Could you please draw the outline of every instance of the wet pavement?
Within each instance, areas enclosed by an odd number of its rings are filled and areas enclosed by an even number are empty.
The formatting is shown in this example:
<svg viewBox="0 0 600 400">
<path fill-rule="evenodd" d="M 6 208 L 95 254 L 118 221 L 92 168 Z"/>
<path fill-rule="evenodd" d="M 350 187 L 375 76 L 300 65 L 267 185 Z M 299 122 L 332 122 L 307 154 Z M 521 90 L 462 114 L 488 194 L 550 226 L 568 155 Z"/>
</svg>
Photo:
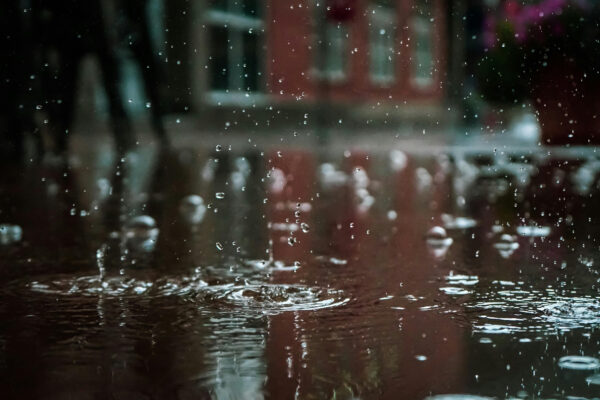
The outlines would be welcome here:
<svg viewBox="0 0 600 400">
<path fill-rule="evenodd" d="M 68 161 L 4 167 L 0 189 L 0 391 L 8 399 L 399 399 L 540 398 L 594 398 L 600 396 L 600 303 L 598 299 L 600 211 L 596 205 L 600 190 L 600 159 L 593 149 L 472 149 L 457 147 L 381 146 L 369 149 L 346 146 L 299 147 L 206 145 L 195 143 L 167 150 L 145 145 L 119 156 L 106 145 L 81 147 Z"/>
</svg>

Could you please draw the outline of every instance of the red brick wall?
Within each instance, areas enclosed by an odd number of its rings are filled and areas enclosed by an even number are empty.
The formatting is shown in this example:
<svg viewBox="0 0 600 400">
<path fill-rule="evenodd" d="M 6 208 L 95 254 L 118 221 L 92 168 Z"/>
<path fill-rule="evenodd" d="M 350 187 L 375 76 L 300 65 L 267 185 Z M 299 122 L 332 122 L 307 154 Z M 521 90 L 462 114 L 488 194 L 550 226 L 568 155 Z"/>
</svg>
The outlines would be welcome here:
<svg viewBox="0 0 600 400">
<path fill-rule="evenodd" d="M 372 82 L 369 75 L 369 21 L 367 13 L 368 0 L 356 0 L 357 8 L 354 19 L 349 22 L 349 42 L 348 51 L 356 48 L 356 53 L 348 55 L 349 63 L 345 80 L 337 82 L 330 82 L 327 86 L 327 95 L 329 99 L 347 102 L 380 102 L 401 103 L 405 101 L 421 101 L 438 102 L 444 94 L 443 79 L 446 72 L 445 67 L 446 56 L 444 0 L 434 0 L 434 9 L 433 56 L 436 68 L 432 85 L 426 88 L 418 88 L 412 81 L 412 36 L 410 20 L 413 12 L 413 0 L 397 0 L 397 14 L 398 26 L 396 38 L 396 50 L 400 52 L 395 61 L 396 71 L 396 79 L 390 86 L 384 87 Z M 266 16 L 266 45 L 267 49 L 266 72 L 267 92 L 283 101 L 292 101 L 300 97 L 304 99 L 313 99 L 322 92 L 313 73 L 317 49 L 312 4 L 311 0 L 268 0 Z"/>
</svg>

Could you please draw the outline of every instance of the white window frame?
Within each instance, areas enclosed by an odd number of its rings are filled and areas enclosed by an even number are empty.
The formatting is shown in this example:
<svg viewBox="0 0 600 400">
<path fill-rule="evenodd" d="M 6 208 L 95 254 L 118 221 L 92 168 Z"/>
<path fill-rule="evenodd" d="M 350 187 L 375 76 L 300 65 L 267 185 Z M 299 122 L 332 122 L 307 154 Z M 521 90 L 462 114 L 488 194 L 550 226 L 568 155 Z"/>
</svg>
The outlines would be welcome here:
<svg viewBox="0 0 600 400">
<path fill-rule="evenodd" d="M 325 7 L 327 1 L 323 0 L 313 0 L 314 12 L 314 24 L 315 44 L 314 49 L 315 53 L 312 74 L 319 79 L 325 79 L 331 82 L 340 82 L 347 80 L 350 61 L 350 34 L 349 27 L 347 23 L 334 22 L 327 19 Z M 325 60 L 320 60 L 323 53 L 325 54 Z M 324 53 L 322 46 L 326 46 Z"/>
<path fill-rule="evenodd" d="M 414 13 L 412 20 L 413 43 L 412 54 L 412 79 L 416 86 L 423 88 L 428 88 L 434 84 L 435 62 L 434 24 L 431 20 L 432 16 L 426 14 Z M 422 64 L 423 56 L 428 58 L 429 69 Z M 427 51 L 418 45 L 424 41 L 428 41 Z M 421 4 L 427 4 L 422 1 Z M 427 6 L 431 8 L 431 4 Z"/>
<path fill-rule="evenodd" d="M 397 17 L 395 7 L 385 6 L 372 6 L 369 10 L 369 44 L 370 48 L 369 65 L 369 74 L 372 82 L 383 85 L 388 85 L 393 83 L 396 79 L 396 51 L 395 47 L 397 27 Z"/>
<path fill-rule="evenodd" d="M 250 16 L 243 14 L 242 2 L 236 0 L 227 0 L 227 11 L 208 7 L 204 15 L 204 21 L 207 26 L 225 28 L 229 42 L 223 45 L 227 45 L 228 59 L 228 88 L 224 90 L 220 89 L 216 90 L 208 83 L 208 102 L 217 104 L 226 103 L 251 103 L 255 100 L 263 101 L 264 82 L 263 69 L 259 70 L 257 91 L 245 91 L 244 86 L 244 67 L 242 62 L 244 57 L 243 36 L 245 32 L 254 31 L 259 38 L 259 44 L 264 40 L 264 22 L 262 18 Z M 259 63 L 263 60 L 262 53 L 262 45 L 259 45 L 256 56 Z M 211 54 L 209 48 L 208 58 Z M 210 80 L 210 74 L 206 78 Z"/>
</svg>

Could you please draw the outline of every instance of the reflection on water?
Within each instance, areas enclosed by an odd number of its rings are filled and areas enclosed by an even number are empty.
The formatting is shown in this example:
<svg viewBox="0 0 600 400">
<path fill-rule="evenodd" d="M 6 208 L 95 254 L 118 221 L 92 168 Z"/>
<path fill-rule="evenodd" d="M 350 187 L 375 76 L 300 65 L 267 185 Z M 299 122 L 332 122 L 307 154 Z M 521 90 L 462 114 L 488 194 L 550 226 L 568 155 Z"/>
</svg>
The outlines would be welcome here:
<svg viewBox="0 0 600 400">
<path fill-rule="evenodd" d="M 0 390 L 3 398 L 228 399 L 374 399 L 593 398 L 598 395 L 600 303 L 598 299 L 597 243 L 600 219 L 594 202 L 600 187 L 600 161 L 592 151 L 541 156 L 527 152 L 472 154 L 462 149 L 448 149 L 439 154 L 396 149 L 386 151 L 263 149 L 223 146 L 166 151 L 144 148 L 119 156 L 99 147 L 77 155 L 69 163 L 8 170 L 2 179 L 0 203 Z"/>
</svg>

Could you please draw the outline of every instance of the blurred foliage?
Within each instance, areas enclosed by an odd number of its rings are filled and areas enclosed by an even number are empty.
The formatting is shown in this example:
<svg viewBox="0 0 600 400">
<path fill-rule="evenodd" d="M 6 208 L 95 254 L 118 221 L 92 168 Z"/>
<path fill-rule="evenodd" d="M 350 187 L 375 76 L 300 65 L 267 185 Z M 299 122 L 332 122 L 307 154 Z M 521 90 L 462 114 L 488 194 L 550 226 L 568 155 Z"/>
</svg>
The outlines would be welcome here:
<svg viewBox="0 0 600 400">
<path fill-rule="evenodd" d="M 567 62 L 574 66 L 581 84 L 585 84 L 585 80 L 600 81 L 600 2 L 589 2 L 574 0 L 549 0 L 524 6 L 514 9 L 515 1 L 506 1 L 496 15 L 488 16 L 488 32 L 484 33 L 489 38 L 484 54 L 477 65 L 476 72 L 482 97 L 488 101 L 496 103 L 519 103 L 527 99 L 534 87 L 544 84 L 540 77 L 546 69 L 563 65 Z M 572 68 L 564 73 L 569 74 L 573 72 Z M 510 9 L 507 4 L 513 5 Z"/>
</svg>

